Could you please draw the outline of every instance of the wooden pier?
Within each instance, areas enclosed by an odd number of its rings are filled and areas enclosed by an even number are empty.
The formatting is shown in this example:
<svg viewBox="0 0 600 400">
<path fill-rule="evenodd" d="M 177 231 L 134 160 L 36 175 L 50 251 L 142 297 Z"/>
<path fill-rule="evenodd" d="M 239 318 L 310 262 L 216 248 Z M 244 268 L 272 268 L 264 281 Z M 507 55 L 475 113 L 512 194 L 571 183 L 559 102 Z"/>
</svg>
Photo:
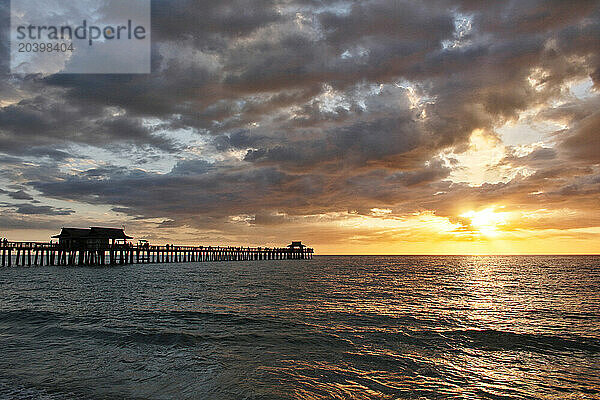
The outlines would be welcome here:
<svg viewBox="0 0 600 400">
<path fill-rule="evenodd" d="M 94 266 L 157 263 L 173 263 L 196 262 L 273 260 L 312 259 L 314 250 L 302 245 L 292 245 L 280 248 L 252 247 L 192 246 L 159 245 L 125 243 L 111 244 L 94 248 L 85 247 L 76 248 L 68 247 L 63 244 L 48 242 L 22 242 L 0 241 L 1 267 L 22 266 Z"/>
</svg>

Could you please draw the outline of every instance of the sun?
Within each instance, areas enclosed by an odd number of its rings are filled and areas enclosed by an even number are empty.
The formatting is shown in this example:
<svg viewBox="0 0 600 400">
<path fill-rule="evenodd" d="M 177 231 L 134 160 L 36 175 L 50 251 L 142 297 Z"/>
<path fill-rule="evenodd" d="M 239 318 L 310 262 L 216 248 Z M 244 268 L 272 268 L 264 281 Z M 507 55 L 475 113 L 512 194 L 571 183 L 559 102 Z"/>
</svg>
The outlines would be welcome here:
<svg viewBox="0 0 600 400">
<path fill-rule="evenodd" d="M 495 206 L 478 211 L 471 210 L 460 215 L 460 217 L 470 220 L 469 225 L 483 235 L 490 237 L 496 237 L 499 233 L 499 227 L 506 224 L 507 222 L 508 213 L 504 212 L 495 212 Z"/>
</svg>

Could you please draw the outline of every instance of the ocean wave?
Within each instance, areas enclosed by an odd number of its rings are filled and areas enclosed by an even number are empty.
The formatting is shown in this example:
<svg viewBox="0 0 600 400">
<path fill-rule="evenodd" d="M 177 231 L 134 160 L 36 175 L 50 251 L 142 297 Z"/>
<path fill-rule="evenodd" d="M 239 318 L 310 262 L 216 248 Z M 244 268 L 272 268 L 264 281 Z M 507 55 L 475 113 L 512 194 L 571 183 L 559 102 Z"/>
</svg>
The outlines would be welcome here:
<svg viewBox="0 0 600 400">
<path fill-rule="evenodd" d="M 553 335 L 534 333 L 520 333 L 490 329 L 466 329 L 464 330 L 456 330 L 443 332 L 443 336 L 460 341 L 471 347 L 479 348 L 491 351 L 498 350 L 520 350 L 540 352 L 556 351 L 563 352 L 582 351 L 591 354 L 596 354 L 600 353 L 600 340 L 591 338 L 572 335 L 568 337 Z"/>
</svg>

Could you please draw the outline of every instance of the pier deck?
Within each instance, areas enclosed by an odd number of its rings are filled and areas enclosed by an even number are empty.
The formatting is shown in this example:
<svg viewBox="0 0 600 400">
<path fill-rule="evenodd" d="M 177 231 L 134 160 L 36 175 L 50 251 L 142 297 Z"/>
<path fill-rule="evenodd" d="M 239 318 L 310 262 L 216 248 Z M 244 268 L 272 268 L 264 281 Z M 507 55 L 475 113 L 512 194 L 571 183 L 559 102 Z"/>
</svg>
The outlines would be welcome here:
<svg viewBox="0 0 600 400">
<path fill-rule="evenodd" d="M 18 242 L 4 241 L 0 243 L 1 267 L 20 266 L 66 266 L 115 265 L 155 263 L 172 263 L 222 261 L 278 260 L 301 259 L 312 259 L 314 250 L 307 247 L 287 247 L 277 248 L 255 247 L 187 246 L 136 244 L 115 244 L 98 248 L 85 248 L 73 249 L 57 243 L 39 242 Z"/>
</svg>

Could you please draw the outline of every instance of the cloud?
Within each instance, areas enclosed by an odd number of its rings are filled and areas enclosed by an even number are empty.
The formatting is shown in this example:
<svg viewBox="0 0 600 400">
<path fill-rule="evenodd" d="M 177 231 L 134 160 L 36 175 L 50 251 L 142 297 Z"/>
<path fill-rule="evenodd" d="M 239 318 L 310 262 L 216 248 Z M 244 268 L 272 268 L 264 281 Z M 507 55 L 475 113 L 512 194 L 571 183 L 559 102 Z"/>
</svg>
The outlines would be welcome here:
<svg viewBox="0 0 600 400">
<path fill-rule="evenodd" d="M 562 147 L 574 158 L 578 160 L 584 160 L 594 164 L 600 164 L 600 112 L 596 112 L 591 115 L 587 116 L 577 123 L 573 130 L 574 132 L 566 138 L 562 143 Z"/>
<path fill-rule="evenodd" d="M 89 210 L 108 210 L 138 223 L 139 230 L 158 225 L 164 233 L 172 228 L 195 229 L 228 238 L 250 238 L 249 229 L 283 229 L 300 224 L 300 231 L 310 224 L 305 220 L 334 214 L 328 225 L 345 213 L 368 216 L 373 208 L 391 209 L 393 219 L 428 211 L 440 218 L 457 218 L 466 206 L 475 209 L 499 203 L 517 210 L 530 210 L 542 203 L 549 207 L 574 210 L 576 218 L 545 216 L 545 227 L 591 225 L 595 219 L 580 217 L 599 211 L 594 201 L 598 172 L 598 94 L 592 91 L 586 100 L 570 94 L 569 86 L 586 79 L 597 88 L 600 68 L 600 10 L 598 1 L 567 2 L 526 0 L 485 4 L 468 0 L 424 2 L 385 0 L 327 2 L 302 0 L 152 1 L 153 46 L 152 75 L 60 75 L 0 76 L 0 162 L 4 166 L 0 178 L 23 187 L 7 195 L 22 200 L 34 189 L 41 202 L 49 198 L 75 202 Z M 474 186 L 452 181 L 453 171 L 463 166 L 453 158 L 470 148 L 473 131 L 497 141 L 504 152 L 497 164 L 489 165 L 503 179 Z M 552 126 L 525 149 L 504 143 L 499 128 L 509 122 Z M 21 204 L 12 207 L 22 215 L 70 215 L 74 210 Z M 333 226 L 329 235 L 337 240 L 343 237 Z"/>
<path fill-rule="evenodd" d="M 15 213 L 25 215 L 38 215 L 59 216 L 63 216 L 70 215 L 75 213 L 75 211 L 69 209 L 57 208 L 49 206 L 40 206 L 24 203 L 20 204 L 13 204 L 5 205 L 5 207 L 11 208 L 15 208 Z"/>
<path fill-rule="evenodd" d="M 173 141 L 154 134 L 152 128 L 144 125 L 142 119 L 111 115 L 106 109 L 78 104 L 62 104 L 50 95 L 45 95 L 23 100 L 18 103 L 0 108 L 0 152 L 16 155 L 47 156 L 57 159 L 63 159 L 69 156 L 67 144 L 84 144 L 107 148 L 130 145 L 153 147 L 167 152 L 174 151 L 177 147 Z"/>
<path fill-rule="evenodd" d="M 19 191 L 14 192 L 10 192 L 9 191 L 8 196 L 14 199 L 23 200 L 33 200 L 33 197 L 24 191 L 23 190 L 19 190 Z"/>
</svg>

